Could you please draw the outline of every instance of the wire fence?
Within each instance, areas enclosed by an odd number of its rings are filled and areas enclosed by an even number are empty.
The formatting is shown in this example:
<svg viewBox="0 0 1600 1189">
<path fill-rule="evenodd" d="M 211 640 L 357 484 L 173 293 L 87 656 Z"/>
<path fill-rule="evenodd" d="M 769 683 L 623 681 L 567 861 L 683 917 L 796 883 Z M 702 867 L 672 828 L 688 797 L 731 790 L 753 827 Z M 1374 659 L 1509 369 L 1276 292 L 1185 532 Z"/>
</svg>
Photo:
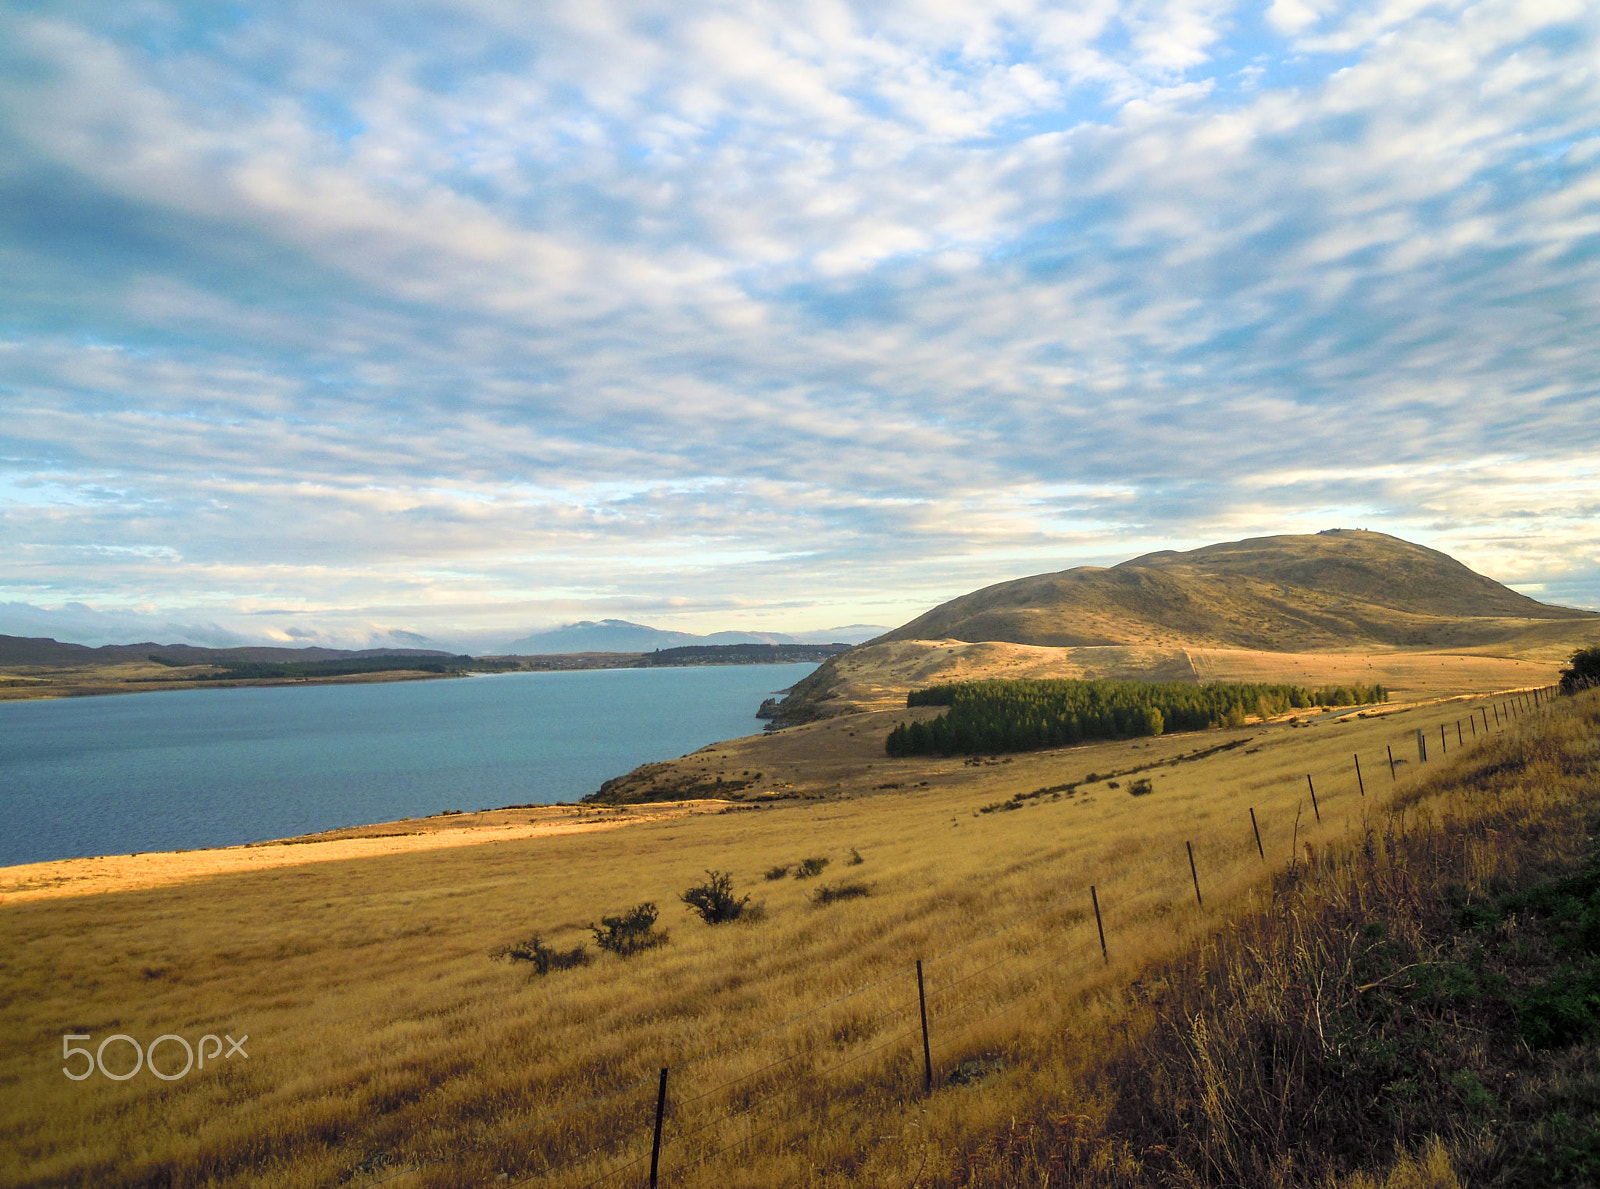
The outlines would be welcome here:
<svg viewBox="0 0 1600 1189">
<path fill-rule="evenodd" d="M 465 1162 L 490 1153 L 518 1170 L 487 1177 L 486 1184 L 519 1185 L 558 1179 L 582 1189 L 608 1184 L 658 1186 L 703 1169 L 765 1137 L 789 1143 L 826 1125 L 805 1102 L 822 1101 L 830 1117 L 862 1111 L 846 1085 L 827 1095 L 798 1095 L 796 1087 L 856 1077 L 856 1098 L 912 1100 L 939 1084 L 955 1057 L 982 1028 L 1029 1005 L 1042 990 L 1079 987 L 1098 969 L 1108 976 L 1141 963 L 1144 951 L 1122 954 L 1119 942 L 1139 935 L 1154 918 L 1173 921 L 1174 936 L 1208 927 L 1205 912 L 1182 916 L 1184 906 L 1215 911 L 1261 883 L 1280 863 L 1299 864 L 1304 847 L 1316 848 L 1357 810 L 1381 807 L 1429 773 L 1432 764 L 1496 736 L 1548 703 L 1553 687 L 1540 687 L 1469 705 L 1435 707 L 1428 726 L 1414 729 L 1380 753 L 1353 752 L 1349 766 L 1306 773 L 1305 785 L 1261 797 L 1245 819 L 1224 821 L 1118 869 L 1099 885 L 1084 881 L 1062 886 L 1041 906 L 782 1019 L 599 1094 L 575 1101 L 362 1184 L 374 1187 L 449 1169 L 450 1184 L 464 1183 Z M 778 1037 L 856 999 L 869 1005 L 831 1049 L 799 1045 L 735 1076 L 696 1086 L 693 1078 L 716 1061 Z M 550 1156 L 552 1126 L 601 1107 L 624 1107 L 627 1120 L 604 1146 Z"/>
</svg>

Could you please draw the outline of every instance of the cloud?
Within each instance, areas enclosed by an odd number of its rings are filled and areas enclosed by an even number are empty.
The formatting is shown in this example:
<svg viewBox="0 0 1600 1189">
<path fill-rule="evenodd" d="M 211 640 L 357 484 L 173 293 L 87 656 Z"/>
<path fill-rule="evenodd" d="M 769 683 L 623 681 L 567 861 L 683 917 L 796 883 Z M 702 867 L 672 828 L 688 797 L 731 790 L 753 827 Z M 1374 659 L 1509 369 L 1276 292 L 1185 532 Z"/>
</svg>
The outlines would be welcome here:
<svg viewBox="0 0 1600 1189">
<path fill-rule="evenodd" d="M 1020 0 L 1000 5 L 395 5 L 380 23 L 351 8 L 49 5 L 0 15 L 0 424 L 0 597 L 38 606 L 210 608 L 273 632 L 411 630 L 443 636 L 613 615 L 697 631 L 900 621 L 936 600 L 1012 575 L 1250 533 L 1355 522 L 1412 535 L 1486 569 L 1600 607 L 1587 476 L 1597 455 L 1600 142 L 1593 10 L 1512 2 L 1241 5 L 1197 0 L 1102 0 L 1070 11 Z"/>
</svg>

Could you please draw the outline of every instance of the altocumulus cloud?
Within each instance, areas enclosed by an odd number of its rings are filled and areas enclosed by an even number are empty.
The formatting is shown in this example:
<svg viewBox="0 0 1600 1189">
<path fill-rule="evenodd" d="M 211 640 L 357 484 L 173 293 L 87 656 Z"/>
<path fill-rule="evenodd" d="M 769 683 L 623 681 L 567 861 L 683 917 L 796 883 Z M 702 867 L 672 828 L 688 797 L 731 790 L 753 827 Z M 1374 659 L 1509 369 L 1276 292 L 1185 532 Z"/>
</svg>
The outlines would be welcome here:
<svg viewBox="0 0 1600 1189">
<path fill-rule="evenodd" d="M 1600 10 L 1583 2 L 1096 0 L 1079 5 L 477 3 L 448 5 L 13 4 L 0 13 L 0 603 L 85 606 L 229 636 L 360 641 L 400 628 L 458 637 L 604 613 L 699 630 L 899 621 L 931 602 L 1006 576 L 1251 533 L 1362 524 L 1422 540 L 1545 596 L 1600 607 L 1600 78 Z"/>
</svg>

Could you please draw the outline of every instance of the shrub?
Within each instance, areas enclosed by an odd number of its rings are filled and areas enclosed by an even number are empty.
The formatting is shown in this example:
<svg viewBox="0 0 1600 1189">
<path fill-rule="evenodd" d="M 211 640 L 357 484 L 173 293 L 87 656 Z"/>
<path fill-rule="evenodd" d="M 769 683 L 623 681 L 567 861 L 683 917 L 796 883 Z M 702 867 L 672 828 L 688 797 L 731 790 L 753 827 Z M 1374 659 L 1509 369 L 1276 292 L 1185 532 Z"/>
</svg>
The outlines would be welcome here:
<svg viewBox="0 0 1600 1189">
<path fill-rule="evenodd" d="M 1560 689 L 1563 694 L 1572 695 L 1582 690 L 1600 686 L 1600 648 L 1591 648 L 1578 651 L 1571 658 L 1570 667 L 1561 671 Z"/>
<path fill-rule="evenodd" d="M 680 895 L 680 899 L 709 925 L 719 924 L 737 919 L 750 899 L 749 895 L 736 899 L 732 893 L 732 873 L 707 870 L 707 881 L 693 886 Z"/>
<path fill-rule="evenodd" d="M 1131 782 L 1128 790 L 1131 796 L 1142 796 L 1147 795 L 1153 792 L 1153 786 L 1151 780 L 1142 778 Z"/>
<path fill-rule="evenodd" d="M 490 953 L 490 959 L 532 963 L 535 975 L 544 976 L 555 970 L 563 970 L 586 965 L 591 959 L 585 946 L 581 944 L 570 950 L 557 950 L 547 945 L 537 933 L 526 939 L 499 947 Z"/>
<path fill-rule="evenodd" d="M 850 853 L 850 857 L 847 861 L 846 865 L 851 866 L 863 865 L 864 860 L 857 849 L 852 847 Z"/>
<path fill-rule="evenodd" d="M 831 860 L 825 857 L 810 857 L 801 861 L 795 869 L 794 877 L 799 880 L 817 876 L 830 864 Z"/>
<path fill-rule="evenodd" d="M 589 928 L 594 932 L 599 948 L 623 957 L 666 943 L 666 931 L 656 932 L 654 926 L 658 916 L 658 907 L 652 902 L 645 902 L 617 916 L 602 916 L 600 925 L 591 924 Z"/>
<path fill-rule="evenodd" d="M 785 878 L 789 873 L 792 868 L 788 865 L 777 865 L 768 869 L 764 874 L 764 878 L 769 881 L 779 880 Z"/>
<path fill-rule="evenodd" d="M 811 898 L 813 903 L 820 906 L 843 900 L 866 897 L 870 894 L 870 889 L 863 883 L 849 883 L 835 886 L 819 885 Z"/>
</svg>

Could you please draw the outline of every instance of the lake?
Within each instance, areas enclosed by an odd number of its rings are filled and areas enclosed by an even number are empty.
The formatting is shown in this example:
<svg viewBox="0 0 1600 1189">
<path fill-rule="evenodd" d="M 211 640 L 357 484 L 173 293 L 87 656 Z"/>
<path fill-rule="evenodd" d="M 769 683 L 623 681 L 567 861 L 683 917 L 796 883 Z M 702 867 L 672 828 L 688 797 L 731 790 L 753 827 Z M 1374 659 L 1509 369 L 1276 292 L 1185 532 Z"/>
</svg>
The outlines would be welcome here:
<svg viewBox="0 0 1600 1189">
<path fill-rule="evenodd" d="M 715 741 L 757 733 L 763 724 L 753 716 L 761 701 L 815 670 L 814 663 L 503 674 L 428 681 L 172 691 L 0 704 L 0 866 L 60 858 L 231 845 L 459 809 L 576 800 L 642 763 L 679 756 Z"/>
</svg>

